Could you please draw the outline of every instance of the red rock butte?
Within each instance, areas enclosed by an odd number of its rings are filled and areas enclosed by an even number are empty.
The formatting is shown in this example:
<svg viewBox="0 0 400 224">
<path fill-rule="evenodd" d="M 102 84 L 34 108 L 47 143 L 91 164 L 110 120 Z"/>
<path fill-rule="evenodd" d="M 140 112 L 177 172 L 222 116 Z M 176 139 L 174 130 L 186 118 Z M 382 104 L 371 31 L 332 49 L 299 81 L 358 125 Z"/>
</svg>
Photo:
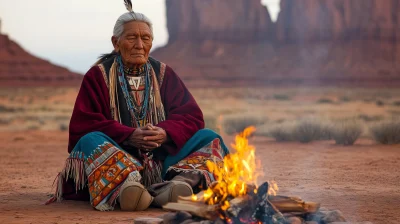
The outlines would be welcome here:
<svg viewBox="0 0 400 224">
<path fill-rule="evenodd" d="M 275 24 L 271 19 L 267 8 L 261 4 L 259 0 L 166 0 L 167 12 L 167 25 L 170 38 L 167 45 L 154 51 L 151 55 L 172 66 L 189 86 L 235 86 L 274 85 L 296 86 L 300 85 L 311 86 L 327 86 L 396 87 L 400 86 L 400 43 L 400 0 L 281 0 L 281 11 Z"/>
<path fill-rule="evenodd" d="M 6 35 L 0 34 L 0 86 L 6 87 L 25 86 L 79 86 L 83 77 L 82 75 L 70 71 L 62 67 L 54 65 L 47 61 L 34 56 L 25 51 L 24 49 Z"/>
</svg>

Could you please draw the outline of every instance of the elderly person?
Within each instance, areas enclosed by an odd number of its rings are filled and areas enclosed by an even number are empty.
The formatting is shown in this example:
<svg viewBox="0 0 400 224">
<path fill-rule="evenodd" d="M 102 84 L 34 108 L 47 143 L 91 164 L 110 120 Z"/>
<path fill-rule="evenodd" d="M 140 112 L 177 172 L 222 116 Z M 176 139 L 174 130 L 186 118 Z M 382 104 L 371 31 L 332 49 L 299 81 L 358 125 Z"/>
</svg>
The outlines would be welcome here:
<svg viewBox="0 0 400 224">
<path fill-rule="evenodd" d="M 204 122 L 202 112 L 193 97 L 180 79 L 170 67 L 149 56 L 153 39 L 152 23 L 145 15 L 131 11 L 120 16 L 115 25 L 112 40 L 114 48 L 113 53 L 105 55 L 90 69 L 84 77 L 74 108 L 70 123 L 68 151 L 70 155 L 63 170 L 58 176 L 56 195 L 48 203 L 61 199 L 74 200 L 89 200 L 94 208 L 101 211 L 112 210 L 118 203 L 122 210 L 130 211 L 145 210 L 151 205 L 161 206 L 169 202 L 176 201 L 178 196 L 187 196 L 206 188 L 214 181 L 214 175 L 207 169 L 206 161 L 222 164 L 223 158 L 229 152 L 218 135 L 212 131 L 204 129 Z"/>
</svg>

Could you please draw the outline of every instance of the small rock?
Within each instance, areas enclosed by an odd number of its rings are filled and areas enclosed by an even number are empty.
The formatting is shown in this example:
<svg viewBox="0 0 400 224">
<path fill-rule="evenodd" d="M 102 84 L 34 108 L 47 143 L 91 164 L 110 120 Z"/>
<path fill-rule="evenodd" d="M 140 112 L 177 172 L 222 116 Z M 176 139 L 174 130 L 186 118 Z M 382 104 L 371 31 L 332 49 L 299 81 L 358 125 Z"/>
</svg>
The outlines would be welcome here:
<svg viewBox="0 0 400 224">
<path fill-rule="evenodd" d="M 163 222 L 163 224 L 172 224 L 174 222 L 176 215 L 176 213 L 174 213 L 170 212 L 172 213 L 167 213 L 162 216 Z"/>
<path fill-rule="evenodd" d="M 182 224 L 190 224 L 199 223 L 191 219 L 188 219 L 181 223 Z"/>
<path fill-rule="evenodd" d="M 297 217 L 291 217 L 287 218 L 288 223 L 293 224 L 302 224 L 303 223 L 301 219 Z"/>
<path fill-rule="evenodd" d="M 168 213 L 164 215 L 163 214 L 162 220 L 163 218 L 163 224 L 173 224 L 180 223 L 184 222 L 184 221 L 192 218 L 192 215 L 190 213 L 181 211 L 180 212 L 174 213 Z"/>
<path fill-rule="evenodd" d="M 205 221 L 201 221 L 200 224 L 213 224 L 213 222 L 208 220 L 203 220 Z"/>
<path fill-rule="evenodd" d="M 319 210 L 319 211 L 323 212 L 327 212 L 330 210 L 324 207 L 320 207 Z"/>
<path fill-rule="evenodd" d="M 329 223 L 332 224 L 374 224 L 370 222 L 332 222 L 334 223 Z"/>
<path fill-rule="evenodd" d="M 336 210 L 332 211 L 326 212 L 324 217 L 322 217 L 322 221 L 326 222 L 324 223 L 342 222 L 346 222 L 346 220 L 343 215 L 339 210 Z"/>
<path fill-rule="evenodd" d="M 60 124 L 59 127 L 60 131 L 67 131 L 69 127 L 68 126 L 67 124 Z"/>
<path fill-rule="evenodd" d="M 193 216 L 189 213 L 184 211 L 179 211 L 176 215 L 178 220 L 184 221 L 183 220 L 191 219 L 192 217 Z"/>
<path fill-rule="evenodd" d="M 213 224 L 225 224 L 226 222 L 225 221 L 221 219 L 218 219 L 214 221 Z"/>
<path fill-rule="evenodd" d="M 143 217 L 141 218 L 134 219 L 134 224 L 161 224 L 163 223 L 163 219 L 157 218 L 144 217 L 143 219 Z"/>
</svg>

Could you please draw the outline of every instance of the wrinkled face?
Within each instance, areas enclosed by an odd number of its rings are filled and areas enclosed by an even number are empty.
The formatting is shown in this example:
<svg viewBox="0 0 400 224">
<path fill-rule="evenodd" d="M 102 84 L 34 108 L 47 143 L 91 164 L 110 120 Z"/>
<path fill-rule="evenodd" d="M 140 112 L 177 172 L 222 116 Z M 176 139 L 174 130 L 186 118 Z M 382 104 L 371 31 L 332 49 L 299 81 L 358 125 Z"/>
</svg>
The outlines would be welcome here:
<svg viewBox="0 0 400 224">
<path fill-rule="evenodd" d="M 114 46 L 114 50 L 121 54 L 124 65 L 132 68 L 140 66 L 146 63 L 148 59 L 150 50 L 152 46 L 152 42 L 153 40 L 149 26 L 143 22 L 132 21 L 124 24 L 124 32 L 120 38 L 112 37 L 112 42 Z"/>
</svg>

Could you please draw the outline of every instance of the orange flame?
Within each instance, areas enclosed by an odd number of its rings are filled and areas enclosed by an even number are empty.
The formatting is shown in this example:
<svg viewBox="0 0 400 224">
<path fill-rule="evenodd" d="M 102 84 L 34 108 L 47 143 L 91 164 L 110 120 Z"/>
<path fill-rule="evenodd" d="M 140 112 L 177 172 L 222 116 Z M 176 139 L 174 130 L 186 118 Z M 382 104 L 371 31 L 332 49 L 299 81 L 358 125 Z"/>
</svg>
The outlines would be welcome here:
<svg viewBox="0 0 400 224">
<path fill-rule="evenodd" d="M 270 181 L 269 184 L 268 195 L 271 195 L 276 196 L 276 195 L 279 190 L 279 188 L 276 182 L 274 181 Z"/>
<path fill-rule="evenodd" d="M 207 166 L 214 175 L 217 181 L 205 191 L 204 191 L 202 196 L 193 195 L 191 200 L 195 201 L 199 200 L 211 205 L 220 204 L 220 208 L 223 210 L 229 209 L 230 203 L 226 199 L 229 197 L 238 197 L 246 195 L 251 190 L 255 193 L 257 193 L 257 178 L 262 175 L 261 169 L 261 162 L 255 158 L 255 147 L 249 144 L 248 138 L 255 131 L 255 127 L 249 127 L 235 137 L 235 143 L 231 146 L 237 151 L 228 155 L 224 158 L 223 163 L 218 163 L 208 162 Z M 275 195 L 279 189 L 275 181 L 269 182 L 270 188 L 268 192 L 269 195 Z M 248 189 L 250 186 L 254 186 L 254 189 Z"/>
<path fill-rule="evenodd" d="M 228 196 L 237 197 L 247 194 L 249 184 L 251 185 L 257 186 L 257 179 L 262 173 L 257 171 L 259 167 L 256 165 L 255 152 L 255 146 L 249 145 L 248 138 L 255 130 L 254 126 L 247 128 L 235 138 L 235 144 L 231 145 L 237 152 L 227 155 L 224 159 L 223 164 L 219 164 L 208 162 L 207 166 L 211 172 L 213 172 L 216 179 L 216 184 L 209 188 L 204 193 L 204 200 L 209 204 L 216 204 L 222 202 L 221 209 L 225 210 L 229 208 L 229 203 L 225 200 Z M 254 189 L 255 193 L 256 189 Z"/>
</svg>

